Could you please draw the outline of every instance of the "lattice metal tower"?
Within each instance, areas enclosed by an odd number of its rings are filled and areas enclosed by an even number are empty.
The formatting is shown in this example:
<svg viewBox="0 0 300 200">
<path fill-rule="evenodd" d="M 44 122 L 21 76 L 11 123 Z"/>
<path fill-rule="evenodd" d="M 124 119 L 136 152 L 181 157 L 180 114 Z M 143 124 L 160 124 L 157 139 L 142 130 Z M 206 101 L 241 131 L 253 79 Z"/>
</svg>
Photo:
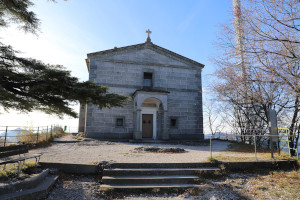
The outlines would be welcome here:
<svg viewBox="0 0 300 200">
<path fill-rule="evenodd" d="M 240 72 L 242 84 L 241 85 L 243 88 L 244 92 L 244 96 L 243 98 L 237 97 L 242 103 L 244 108 L 242 111 L 240 107 L 235 108 L 235 112 L 239 114 L 243 114 L 240 116 L 242 120 L 243 127 L 240 128 L 248 129 L 252 129 L 254 124 L 251 124 L 251 120 L 252 122 L 249 106 L 249 104 L 250 106 L 247 89 L 248 91 L 247 78 L 248 74 L 246 65 L 245 50 L 245 26 L 242 17 L 241 1 L 239 0 L 233 0 L 234 22 L 235 37 L 236 51 L 236 61 L 238 68 Z"/>
</svg>

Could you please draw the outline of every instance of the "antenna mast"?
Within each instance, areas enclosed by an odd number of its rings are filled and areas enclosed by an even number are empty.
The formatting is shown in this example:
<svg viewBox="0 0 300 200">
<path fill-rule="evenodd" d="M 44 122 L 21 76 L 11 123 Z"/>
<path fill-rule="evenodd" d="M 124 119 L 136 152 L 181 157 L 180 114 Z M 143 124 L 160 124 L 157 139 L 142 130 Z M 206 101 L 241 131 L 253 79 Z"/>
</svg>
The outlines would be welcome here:
<svg viewBox="0 0 300 200">
<path fill-rule="evenodd" d="M 245 50 L 245 44 L 244 40 L 245 36 L 244 31 L 244 24 L 242 18 L 241 5 L 240 0 L 233 0 L 234 18 L 235 39 L 236 47 L 236 51 L 238 64 L 241 68 L 242 74 L 244 81 L 246 81 L 246 75 L 247 77 L 245 66 L 245 58 L 244 54 Z"/>
<path fill-rule="evenodd" d="M 242 133 L 243 132 L 251 127 L 251 123 L 249 105 L 247 87 L 247 72 L 245 62 L 245 32 L 244 23 L 242 17 L 241 0 L 233 0 L 234 22 L 235 37 L 236 51 L 236 60 L 237 66 L 239 66 L 242 78 L 243 79 L 241 79 L 244 92 L 244 96 L 242 99 L 238 98 L 243 102 L 240 102 L 244 105 L 245 109 L 244 111 L 239 108 L 237 108 L 236 112 L 238 112 L 240 116 L 241 114 L 242 123 L 243 127 L 240 127 L 245 130 L 243 131 L 242 129 Z"/>
</svg>

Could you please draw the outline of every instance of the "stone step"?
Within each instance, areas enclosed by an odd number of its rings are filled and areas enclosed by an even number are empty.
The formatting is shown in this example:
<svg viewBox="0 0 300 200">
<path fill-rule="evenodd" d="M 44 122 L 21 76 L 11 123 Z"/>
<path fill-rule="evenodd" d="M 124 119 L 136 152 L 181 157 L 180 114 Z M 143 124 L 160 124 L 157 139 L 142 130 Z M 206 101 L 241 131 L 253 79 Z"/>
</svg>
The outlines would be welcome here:
<svg viewBox="0 0 300 200">
<path fill-rule="evenodd" d="M 100 190 L 104 190 L 117 189 L 123 189 L 127 191 L 131 189 L 173 189 L 180 188 L 178 189 L 186 188 L 190 188 L 199 187 L 199 185 L 195 184 L 129 184 L 125 185 L 121 184 L 103 184 L 102 186 L 101 184 Z"/>
<path fill-rule="evenodd" d="M 125 175 L 129 176 L 136 175 L 134 176 L 141 175 L 196 175 L 205 173 L 206 174 L 212 174 L 217 172 L 221 170 L 219 168 L 211 167 L 203 167 L 201 168 L 127 168 L 125 169 L 123 168 L 105 169 L 103 173 L 104 176 L 120 176 Z"/>
<path fill-rule="evenodd" d="M 108 169 L 111 168 L 190 168 L 209 167 L 217 167 L 216 164 L 214 164 L 210 162 L 203 162 L 199 163 L 112 163 L 104 167 Z"/>
<path fill-rule="evenodd" d="M 181 175 L 173 176 L 175 175 L 171 176 L 103 176 L 102 179 L 102 183 L 105 184 L 121 184 L 125 185 L 132 184 L 188 184 L 193 183 L 200 178 L 197 176 L 185 176 Z"/>
<path fill-rule="evenodd" d="M 11 200 L 16 199 L 29 200 L 33 200 L 44 199 L 47 195 L 51 188 L 55 183 L 58 178 L 58 175 L 48 175 L 38 186 L 34 187 L 35 188 L 21 190 L 14 192 L 8 194 L 2 195 L 0 197 L 1 200 Z"/>
<path fill-rule="evenodd" d="M 190 188 L 200 186 L 196 184 L 200 182 L 199 176 L 203 177 L 208 176 L 213 176 L 216 174 L 220 174 L 220 169 L 215 167 L 215 165 L 209 162 L 204 163 L 113 163 L 105 166 L 103 173 L 101 189 L 102 187 L 103 191 L 108 190 L 127 189 L 125 190 L 133 189 L 153 189 L 158 188 L 167 190 L 185 188 Z"/>
<path fill-rule="evenodd" d="M 140 143 L 138 144 L 143 143 L 150 143 L 154 144 L 161 143 L 159 144 L 164 143 L 168 143 L 169 141 L 164 140 L 160 140 L 146 139 L 140 139 L 138 140 L 130 140 L 127 142 L 132 143 Z"/>
</svg>

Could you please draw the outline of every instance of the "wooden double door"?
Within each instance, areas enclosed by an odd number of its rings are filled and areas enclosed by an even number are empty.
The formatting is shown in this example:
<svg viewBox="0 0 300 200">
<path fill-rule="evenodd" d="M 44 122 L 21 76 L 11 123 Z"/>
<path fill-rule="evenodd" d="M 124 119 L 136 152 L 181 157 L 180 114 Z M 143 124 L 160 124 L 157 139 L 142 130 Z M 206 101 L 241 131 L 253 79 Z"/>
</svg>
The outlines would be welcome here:
<svg viewBox="0 0 300 200">
<path fill-rule="evenodd" d="M 153 114 L 142 114 L 142 138 L 153 138 Z"/>
</svg>

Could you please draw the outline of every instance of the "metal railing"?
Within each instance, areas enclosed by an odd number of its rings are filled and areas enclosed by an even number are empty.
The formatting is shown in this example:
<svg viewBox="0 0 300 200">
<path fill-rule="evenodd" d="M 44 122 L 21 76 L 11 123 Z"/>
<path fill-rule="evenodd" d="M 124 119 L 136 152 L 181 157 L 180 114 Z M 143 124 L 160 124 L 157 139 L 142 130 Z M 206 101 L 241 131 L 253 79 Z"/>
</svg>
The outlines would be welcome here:
<svg viewBox="0 0 300 200">
<path fill-rule="evenodd" d="M 290 138 L 295 137 L 297 136 L 295 135 L 290 134 L 290 132 L 288 128 L 278 128 L 278 135 L 276 135 L 264 134 L 268 132 L 267 131 L 266 129 L 257 130 L 249 130 L 243 134 L 215 134 L 210 136 L 210 156 L 212 159 L 212 150 L 213 152 L 212 145 L 212 139 L 215 138 L 222 140 L 232 141 L 236 141 L 239 142 L 239 138 L 244 137 L 245 139 L 245 143 L 252 144 L 254 144 L 255 159 L 257 160 L 257 140 L 259 139 L 260 143 L 261 142 L 259 146 L 262 146 L 263 143 L 266 146 L 268 146 L 271 137 L 277 137 L 279 140 L 279 148 L 283 150 L 286 148 L 291 158 L 291 150 L 295 150 L 297 159 L 299 159 L 299 156 L 298 149 L 290 146 L 290 142 L 291 142 Z M 248 132 L 249 133 L 249 132 L 256 133 L 256 134 L 244 134 Z M 258 133 L 263 133 L 261 134 L 257 134 Z M 264 138 L 264 140 L 261 139 Z"/>
<path fill-rule="evenodd" d="M 297 147 L 292 147 L 290 146 L 291 140 L 290 140 L 292 137 L 296 137 L 296 135 L 292 134 L 290 134 L 290 130 L 287 128 L 278 128 L 279 135 L 281 147 L 283 149 L 287 149 L 290 157 L 291 157 L 291 150 L 294 150 L 296 152 L 297 158 L 297 160 L 299 156 L 298 149 Z M 285 132 L 283 132 L 279 131 L 281 130 Z"/>
<path fill-rule="evenodd" d="M 52 125 L 50 126 L 26 127 L 20 128 L 20 126 L 0 126 L 0 146 L 6 146 L 12 144 L 35 144 L 43 141 L 47 141 L 51 140 L 55 137 L 59 136 L 59 135 L 64 132 L 62 126 Z M 64 128 L 67 129 L 67 127 Z"/>
</svg>

